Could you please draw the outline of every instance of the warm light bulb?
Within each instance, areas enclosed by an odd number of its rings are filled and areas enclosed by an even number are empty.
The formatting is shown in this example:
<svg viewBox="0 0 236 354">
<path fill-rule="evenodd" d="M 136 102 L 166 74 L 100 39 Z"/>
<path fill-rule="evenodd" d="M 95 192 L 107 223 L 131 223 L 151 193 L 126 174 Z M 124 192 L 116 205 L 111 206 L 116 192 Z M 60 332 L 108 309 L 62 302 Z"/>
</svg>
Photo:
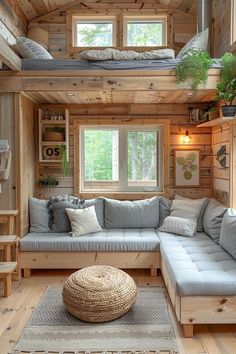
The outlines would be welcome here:
<svg viewBox="0 0 236 354">
<path fill-rule="evenodd" d="M 190 142 L 189 132 L 190 131 L 186 130 L 184 138 L 184 142 L 185 144 L 189 144 Z"/>
</svg>

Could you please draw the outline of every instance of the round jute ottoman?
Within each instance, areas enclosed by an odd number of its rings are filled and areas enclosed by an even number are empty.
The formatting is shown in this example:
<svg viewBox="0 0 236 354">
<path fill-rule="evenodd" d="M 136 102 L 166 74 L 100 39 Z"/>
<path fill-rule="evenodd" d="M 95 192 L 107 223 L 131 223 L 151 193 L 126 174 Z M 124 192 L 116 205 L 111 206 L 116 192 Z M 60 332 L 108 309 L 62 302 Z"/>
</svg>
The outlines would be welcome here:
<svg viewBox="0 0 236 354">
<path fill-rule="evenodd" d="M 113 320 L 125 314 L 131 308 L 135 301 L 137 292 L 136 284 L 130 276 L 124 272 L 111 266 L 92 266 L 80 270 L 72 274 L 65 282 L 62 293 L 64 303 L 67 310 L 73 315 L 84 321 L 93 322 L 104 322 Z"/>
</svg>

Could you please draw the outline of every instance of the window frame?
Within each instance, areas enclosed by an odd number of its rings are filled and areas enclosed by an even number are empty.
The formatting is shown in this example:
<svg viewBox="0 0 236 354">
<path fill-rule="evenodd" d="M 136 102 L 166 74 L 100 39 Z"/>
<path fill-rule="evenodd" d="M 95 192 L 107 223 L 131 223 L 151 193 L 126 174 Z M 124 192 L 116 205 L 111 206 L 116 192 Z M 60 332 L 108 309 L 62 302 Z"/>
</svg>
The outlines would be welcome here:
<svg viewBox="0 0 236 354">
<path fill-rule="evenodd" d="M 124 15 L 123 18 L 123 46 L 132 47 L 138 47 L 142 48 L 149 47 L 166 47 L 168 42 L 168 14 L 164 15 L 157 15 L 153 16 L 141 15 L 134 16 L 130 15 L 128 16 Z M 132 21 L 139 22 L 145 22 L 145 19 L 147 23 L 150 22 L 156 21 L 157 22 L 162 22 L 163 31 L 162 32 L 162 44 L 160 45 L 152 45 L 154 46 L 146 45 L 148 46 L 140 45 L 133 45 L 133 46 L 127 43 L 128 39 L 128 23 Z"/>
<path fill-rule="evenodd" d="M 231 32 L 230 45 L 232 45 L 236 43 L 236 0 L 231 0 Z"/>
<path fill-rule="evenodd" d="M 89 46 L 80 45 L 77 41 L 77 24 L 78 22 L 86 24 L 93 23 L 111 23 L 112 25 L 112 45 L 110 46 L 105 46 L 108 47 L 115 47 L 116 45 L 116 39 L 117 25 L 116 16 L 98 16 L 93 15 L 89 16 L 85 15 L 72 15 L 72 46 L 75 48 L 104 48 L 104 46 L 95 46 L 87 45 Z"/>
<path fill-rule="evenodd" d="M 150 192 L 163 192 L 164 180 L 164 147 L 163 149 L 164 141 L 164 126 L 160 124 L 148 125 L 129 125 L 127 126 L 119 124 L 115 125 L 88 125 L 80 125 L 79 133 L 80 147 L 79 152 L 80 150 L 80 167 L 79 169 L 80 173 L 79 180 L 80 182 L 79 187 L 80 193 L 122 193 L 143 192 L 141 193 Z M 87 130 L 119 130 L 118 147 L 118 154 L 119 158 L 118 163 L 119 168 L 118 173 L 119 177 L 118 182 L 118 188 L 114 190 L 110 189 L 86 189 L 84 180 L 85 170 L 84 147 L 84 131 Z M 157 186 L 153 187 L 138 186 L 128 186 L 128 155 L 127 151 L 128 135 L 130 131 L 156 132 L 157 136 L 156 144 L 157 143 L 156 149 L 160 152 L 157 155 L 157 171 L 160 171 L 157 175 Z"/>
</svg>

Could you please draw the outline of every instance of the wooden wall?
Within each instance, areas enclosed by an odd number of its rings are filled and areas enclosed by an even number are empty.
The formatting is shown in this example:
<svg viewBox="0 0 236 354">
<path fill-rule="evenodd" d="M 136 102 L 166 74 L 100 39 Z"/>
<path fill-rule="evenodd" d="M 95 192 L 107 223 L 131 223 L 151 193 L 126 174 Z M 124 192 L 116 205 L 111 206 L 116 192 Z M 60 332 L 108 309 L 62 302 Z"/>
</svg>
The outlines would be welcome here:
<svg viewBox="0 0 236 354">
<path fill-rule="evenodd" d="M 189 126 L 191 142 L 188 146 L 184 145 L 182 139 L 186 129 L 189 115 L 188 104 L 161 104 L 157 105 L 153 104 L 134 104 L 108 105 L 73 105 L 67 106 L 70 114 L 70 177 L 65 179 L 61 178 L 59 187 L 49 189 L 38 189 L 37 194 L 40 197 L 46 197 L 50 195 L 54 195 L 60 193 L 72 193 L 74 189 L 73 180 L 73 165 L 74 151 L 73 140 L 74 138 L 73 123 L 82 119 L 90 119 L 91 115 L 101 122 L 105 120 L 107 116 L 112 116 L 114 120 L 125 119 L 131 119 L 140 120 L 140 124 L 145 124 L 144 115 L 149 121 L 151 118 L 154 123 L 156 119 L 170 119 L 171 123 L 169 141 L 169 167 L 168 175 L 170 182 L 166 189 L 166 197 L 173 197 L 175 193 L 188 197 L 198 198 L 206 196 L 211 197 L 211 161 L 212 157 L 211 148 L 211 128 L 204 128 L 200 129 L 195 126 Z M 201 186 L 197 188 L 175 188 L 173 178 L 173 148 L 193 148 L 200 149 L 201 153 L 201 159 L 200 180 Z M 60 175 L 60 167 L 54 167 L 50 168 L 41 166 L 38 171 L 38 177 L 52 173 L 56 175 Z M 144 198 L 148 195 L 120 195 L 119 197 L 124 199 L 127 198 L 133 199 Z M 52 110 L 54 106 L 45 106 Z M 82 196 L 87 198 L 87 195 Z"/>
<path fill-rule="evenodd" d="M 21 94 L 3 93 L 0 96 L 0 139 L 5 139 L 9 141 L 10 148 L 12 151 L 12 161 L 10 175 L 9 179 L 2 182 L 2 193 L 0 193 L 0 209 L 19 209 L 19 214 L 17 218 L 16 229 L 17 234 L 20 235 L 24 234 L 28 228 L 28 197 L 34 195 L 35 184 L 35 180 L 34 176 L 35 172 L 35 154 L 34 149 L 35 145 L 34 122 L 34 104 L 27 98 Z"/>
<path fill-rule="evenodd" d="M 231 20 L 231 0 L 221 1 L 223 0 L 212 0 L 212 4 L 213 26 L 213 38 L 212 36 L 213 55 L 215 57 L 221 57 L 225 52 L 229 51 L 231 43 L 230 44 L 231 26 L 230 28 Z"/>
<path fill-rule="evenodd" d="M 133 14 L 155 15 L 162 11 L 168 11 L 168 9 L 160 10 L 161 6 L 156 0 L 150 0 L 144 3 L 133 1 L 126 2 L 118 1 L 110 3 L 106 1 L 102 0 L 98 2 L 94 0 L 90 0 L 88 5 L 82 3 L 70 9 L 46 15 L 38 19 L 36 23 L 31 23 L 30 26 L 34 25 L 49 31 L 49 44 L 48 48 L 53 57 L 61 59 L 70 58 L 78 58 L 79 49 L 75 49 L 71 50 L 69 47 L 71 33 L 68 31 L 69 21 L 67 15 L 67 10 L 69 13 L 82 14 L 106 14 L 119 15 L 123 13 L 128 15 Z M 175 2 L 176 8 L 170 8 L 170 23 L 172 23 L 172 28 L 170 41 L 176 51 L 179 51 L 187 41 L 195 35 L 197 30 L 197 19 L 195 2 L 191 0 L 187 6 L 185 1 L 180 8 L 176 4 L 180 2 Z M 183 6 L 186 11 L 181 10 Z"/>
</svg>

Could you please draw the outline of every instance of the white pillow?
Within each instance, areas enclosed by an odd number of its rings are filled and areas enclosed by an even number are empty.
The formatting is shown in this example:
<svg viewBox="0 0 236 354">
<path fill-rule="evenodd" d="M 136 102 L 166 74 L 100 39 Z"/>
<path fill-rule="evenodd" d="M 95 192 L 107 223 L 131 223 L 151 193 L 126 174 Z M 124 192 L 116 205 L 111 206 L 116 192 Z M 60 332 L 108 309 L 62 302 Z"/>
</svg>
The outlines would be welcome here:
<svg viewBox="0 0 236 354">
<path fill-rule="evenodd" d="M 83 209 L 75 209 L 65 208 L 71 223 L 72 235 L 73 236 L 80 236 L 85 235 L 91 233 L 98 232 L 102 230 L 98 222 L 94 206 L 90 206 L 90 207 Z"/>
<path fill-rule="evenodd" d="M 17 42 L 17 49 L 22 57 L 22 58 L 27 59 L 53 59 L 53 58 L 45 48 L 44 48 L 38 43 L 26 37 L 18 37 L 16 38 Z"/>
<path fill-rule="evenodd" d="M 208 28 L 203 31 L 199 33 L 187 42 L 186 44 L 181 50 L 178 54 L 176 58 L 181 60 L 189 49 L 196 49 L 207 50 L 208 44 L 209 31 Z"/>
<path fill-rule="evenodd" d="M 176 217 L 168 216 L 164 219 L 162 226 L 158 229 L 161 231 L 167 232 L 179 235 L 184 236 L 192 237 L 196 231 L 197 224 L 196 221 L 191 220 L 189 219 Z"/>
<path fill-rule="evenodd" d="M 198 217 L 199 218 L 201 211 L 203 203 L 204 202 L 200 199 L 196 200 L 192 199 L 174 199 L 171 206 L 170 215 L 171 216 L 177 217 L 190 219 L 197 222 Z"/>
</svg>

